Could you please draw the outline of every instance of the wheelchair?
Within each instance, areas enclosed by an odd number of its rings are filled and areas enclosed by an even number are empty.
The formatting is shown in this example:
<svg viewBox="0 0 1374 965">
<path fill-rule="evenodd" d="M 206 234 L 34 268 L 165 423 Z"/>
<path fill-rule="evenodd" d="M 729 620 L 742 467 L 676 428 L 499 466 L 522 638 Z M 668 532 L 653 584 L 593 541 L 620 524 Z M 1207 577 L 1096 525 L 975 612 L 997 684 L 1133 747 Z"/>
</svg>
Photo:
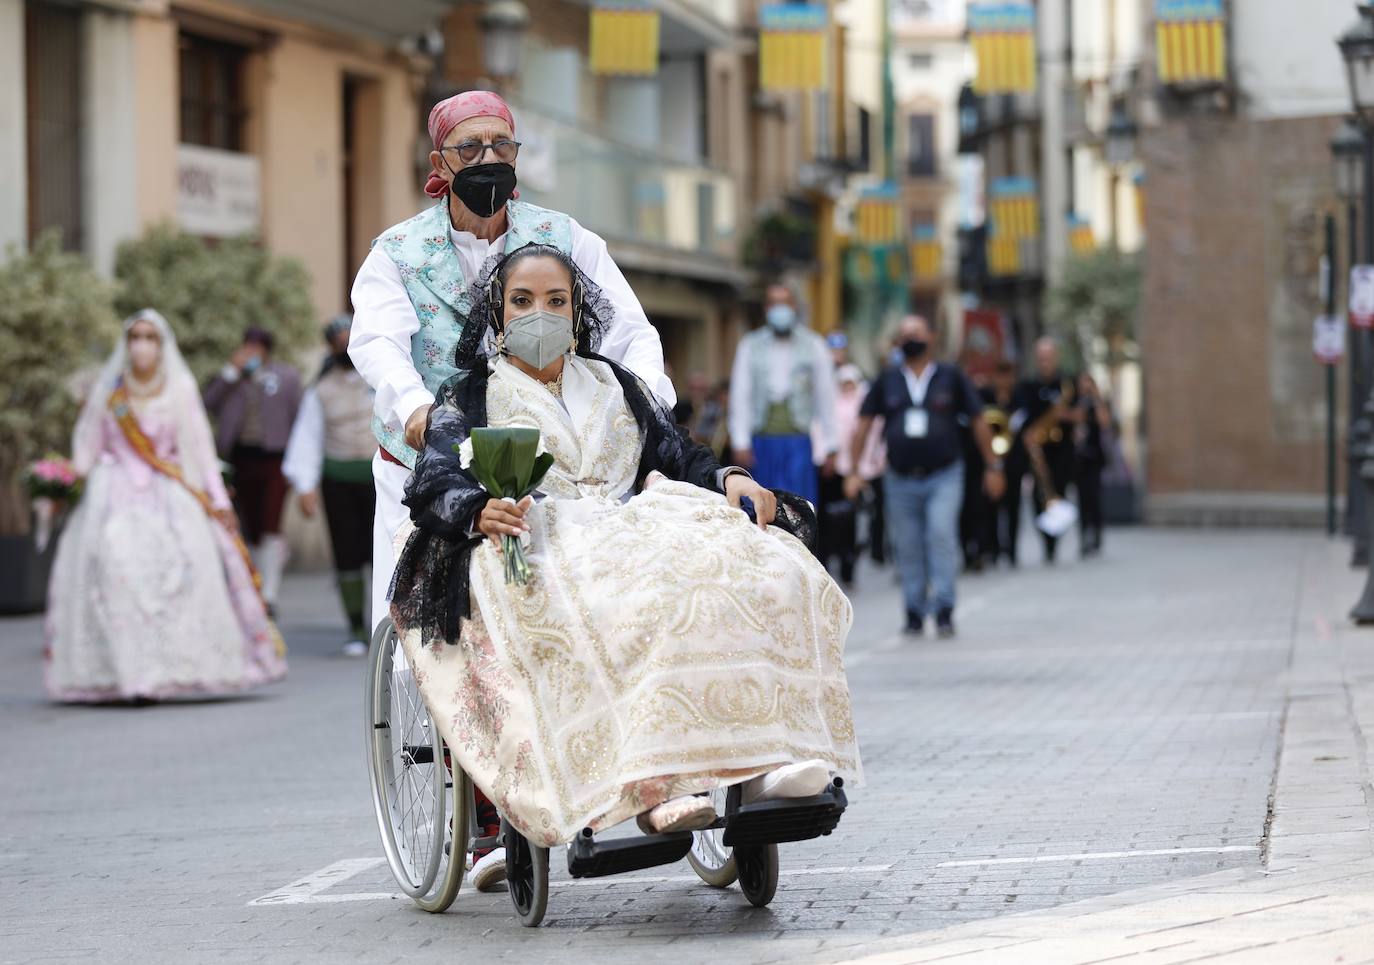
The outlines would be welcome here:
<svg viewBox="0 0 1374 965">
<path fill-rule="evenodd" d="M 477 824 L 472 782 L 451 757 L 431 719 L 391 621 L 385 619 L 371 641 L 366 682 L 366 731 L 367 755 L 375 815 L 390 869 L 402 891 L 426 912 L 443 913 L 455 900 L 466 872 L 466 857 L 470 852 L 502 846 L 506 849 L 507 883 L 516 918 L 526 927 L 537 927 L 545 916 L 549 892 L 549 849 L 532 844 L 503 818 L 498 836 L 483 836 Z M 686 860 L 705 884 L 722 890 L 737 882 L 745 898 L 756 907 L 768 906 L 776 893 L 779 871 L 778 845 L 828 835 L 836 828 L 847 806 L 843 779 L 837 776 L 819 796 L 743 804 L 739 785 L 711 792 L 719 816 L 707 830 L 602 839 L 586 827 L 566 847 L 567 867 L 572 878 L 590 878 L 630 872 Z"/>
</svg>

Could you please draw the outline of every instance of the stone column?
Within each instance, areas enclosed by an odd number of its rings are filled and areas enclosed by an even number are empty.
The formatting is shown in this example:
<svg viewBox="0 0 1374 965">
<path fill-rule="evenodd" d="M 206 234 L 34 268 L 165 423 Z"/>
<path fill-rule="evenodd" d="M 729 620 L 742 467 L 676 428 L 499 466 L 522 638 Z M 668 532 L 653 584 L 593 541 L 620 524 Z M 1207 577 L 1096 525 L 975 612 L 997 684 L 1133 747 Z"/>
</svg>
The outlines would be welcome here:
<svg viewBox="0 0 1374 965">
<path fill-rule="evenodd" d="M 27 244 L 27 164 L 25 54 L 25 17 L 23 0 L 0 0 L 0 258 L 11 243 L 23 246 Z"/>
</svg>

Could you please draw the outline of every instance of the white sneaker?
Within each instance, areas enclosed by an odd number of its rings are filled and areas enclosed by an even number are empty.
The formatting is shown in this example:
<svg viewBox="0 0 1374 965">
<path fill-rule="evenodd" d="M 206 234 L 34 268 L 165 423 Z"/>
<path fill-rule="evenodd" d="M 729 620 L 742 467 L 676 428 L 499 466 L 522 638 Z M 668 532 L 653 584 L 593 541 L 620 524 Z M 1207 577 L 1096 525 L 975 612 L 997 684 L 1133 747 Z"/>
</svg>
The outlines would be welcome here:
<svg viewBox="0 0 1374 965">
<path fill-rule="evenodd" d="M 808 797 L 820 794 L 830 782 L 830 773 L 827 764 L 820 760 L 811 760 L 784 766 L 746 781 L 742 789 L 742 804 L 748 804 L 771 800 Z"/>
<path fill-rule="evenodd" d="M 474 863 L 468 875 L 469 883 L 479 892 L 489 891 L 507 878 L 506 861 L 506 853 L 504 847 L 497 847 Z"/>
<path fill-rule="evenodd" d="M 360 640 L 350 640 L 343 645 L 342 652 L 343 656 L 354 658 L 367 656 L 368 648 L 367 644 Z"/>
</svg>

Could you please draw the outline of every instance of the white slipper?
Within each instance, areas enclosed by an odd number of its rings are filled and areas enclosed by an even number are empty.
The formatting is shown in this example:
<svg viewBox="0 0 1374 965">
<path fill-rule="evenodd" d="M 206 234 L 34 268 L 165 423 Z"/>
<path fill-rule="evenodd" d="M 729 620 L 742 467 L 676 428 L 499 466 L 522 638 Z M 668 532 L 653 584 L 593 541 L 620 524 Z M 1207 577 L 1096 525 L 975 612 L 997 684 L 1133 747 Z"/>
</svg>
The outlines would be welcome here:
<svg viewBox="0 0 1374 965">
<path fill-rule="evenodd" d="M 643 833 L 652 834 L 701 830 L 711 825 L 717 817 L 714 805 L 709 797 L 697 796 L 683 796 L 667 801 L 637 816 L 637 824 Z"/>
<path fill-rule="evenodd" d="M 496 885 L 505 880 L 507 875 L 506 862 L 506 853 L 504 847 L 497 847 L 475 862 L 468 874 L 469 882 L 478 892 L 490 891 Z"/>
<path fill-rule="evenodd" d="M 771 800 L 808 797 L 820 794 L 830 782 L 830 772 L 827 764 L 820 760 L 810 760 L 784 766 L 746 781 L 742 789 L 742 803 L 748 804 Z"/>
</svg>

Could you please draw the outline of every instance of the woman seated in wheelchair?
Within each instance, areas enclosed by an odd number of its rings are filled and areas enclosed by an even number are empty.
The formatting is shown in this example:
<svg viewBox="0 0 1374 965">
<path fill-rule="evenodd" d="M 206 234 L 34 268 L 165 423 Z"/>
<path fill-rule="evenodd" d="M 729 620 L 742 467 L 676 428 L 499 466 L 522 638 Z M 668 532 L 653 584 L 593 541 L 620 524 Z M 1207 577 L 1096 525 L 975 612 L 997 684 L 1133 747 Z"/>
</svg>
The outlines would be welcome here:
<svg viewBox="0 0 1374 965">
<path fill-rule="evenodd" d="M 820 794 L 835 773 L 858 778 L 860 764 L 842 655 L 852 616 L 851 604 L 806 546 L 814 538 L 815 516 L 803 499 L 761 488 L 743 471 L 721 467 L 708 449 L 692 442 L 638 378 L 595 353 L 612 311 L 598 289 L 557 249 L 530 244 L 492 265 L 457 349 L 459 372 L 443 386 L 405 499 L 413 520 L 392 587 L 392 614 L 428 708 L 455 761 L 516 829 L 536 845 L 549 847 L 636 816 L 647 834 L 704 828 L 717 817 L 707 791 L 743 782 L 743 803 Z M 491 498 L 462 463 L 459 447 L 475 427 L 536 427 L 555 461 L 533 497 L 516 504 Z M 524 533 L 532 577 L 526 585 L 506 584 L 499 540 Z M 492 872 L 479 887 L 501 879 L 504 859 L 480 862 Z M 747 497 L 757 521 L 738 508 Z"/>
</svg>

